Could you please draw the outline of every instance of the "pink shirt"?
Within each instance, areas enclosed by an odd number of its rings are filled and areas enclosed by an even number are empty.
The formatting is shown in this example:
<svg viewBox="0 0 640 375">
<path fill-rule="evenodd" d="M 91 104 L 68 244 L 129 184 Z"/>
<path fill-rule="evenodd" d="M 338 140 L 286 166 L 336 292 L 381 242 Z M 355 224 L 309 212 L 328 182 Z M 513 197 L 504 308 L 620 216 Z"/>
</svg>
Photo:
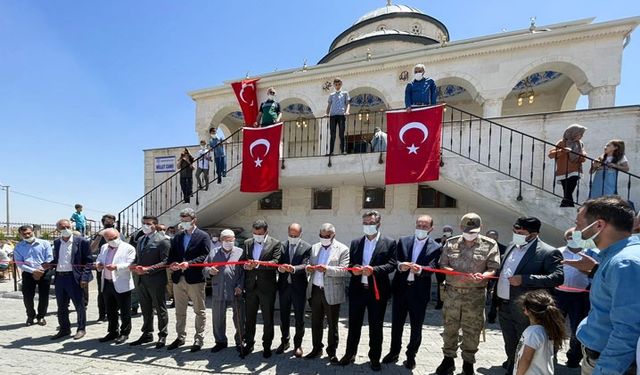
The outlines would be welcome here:
<svg viewBox="0 0 640 375">
<path fill-rule="evenodd" d="M 105 265 L 108 265 L 113 263 L 113 259 L 117 250 L 117 248 L 108 247 L 108 249 L 105 261 Z M 112 272 L 112 271 L 105 269 L 104 270 L 104 279 L 111 280 L 113 279 Z"/>
</svg>

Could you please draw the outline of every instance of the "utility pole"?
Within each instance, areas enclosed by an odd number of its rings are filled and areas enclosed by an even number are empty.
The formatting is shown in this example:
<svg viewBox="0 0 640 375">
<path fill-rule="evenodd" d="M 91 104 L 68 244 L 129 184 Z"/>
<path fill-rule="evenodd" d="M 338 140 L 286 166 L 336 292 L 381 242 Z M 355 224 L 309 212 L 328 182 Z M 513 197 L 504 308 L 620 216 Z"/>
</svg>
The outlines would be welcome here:
<svg viewBox="0 0 640 375">
<path fill-rule="evenodd" d="M 5 189 L 6 193 L 6 233 L 7 237 L 9 237 L 10 231 L 10 205 L 9 190 L 10 186 L 6 185 L 2 185 L 0 182 L 0 188 L 1 188 Z"/>
</svg>

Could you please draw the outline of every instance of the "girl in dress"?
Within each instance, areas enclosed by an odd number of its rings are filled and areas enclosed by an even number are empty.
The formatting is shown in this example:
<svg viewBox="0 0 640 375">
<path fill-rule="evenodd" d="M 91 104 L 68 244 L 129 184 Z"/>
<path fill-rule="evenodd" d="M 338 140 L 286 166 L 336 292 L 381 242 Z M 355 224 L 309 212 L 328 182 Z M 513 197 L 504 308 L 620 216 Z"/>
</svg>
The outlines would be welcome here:
<svg viewBox="0 0 640 375">
<path fill-rule="evenodd" d="M 629 171 L 628 161 L 625 155 L 625 145 L 623 140 L 611 140 L 606 145 L 604 149 L 604 154 L 592 163 L 590 171 L 592 175 L 591 187 L 589 197 L 590 199 L 606 195 L 617 195 L 617 176 L 619 170 L 625 171 Z"/>
</svg>

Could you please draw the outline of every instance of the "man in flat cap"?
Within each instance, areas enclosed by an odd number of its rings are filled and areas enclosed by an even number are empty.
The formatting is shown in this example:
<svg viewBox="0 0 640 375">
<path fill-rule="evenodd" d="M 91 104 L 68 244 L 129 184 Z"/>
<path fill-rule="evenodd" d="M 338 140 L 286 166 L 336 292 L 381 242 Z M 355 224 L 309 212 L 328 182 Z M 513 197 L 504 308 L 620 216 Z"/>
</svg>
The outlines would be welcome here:
<svg viewBox="0 0 640 375">
<path fill-rule="evenodd" d="M 520 337 L 529 324 L 529 320 L 524 314 L 521 307 L 517 302 L 519 297 L 526 292 L 539 289 L 547 289 L 552 295 L 554 288 L 562 284 L 564 280 L 563 267 L 561 263 L 563 259 L 562 254 L 559 250 L 545 243 L 538 238 L 541 226 L 540 220 L 534 217 L 519 217 L 513 226 L 513 238 L 503 257 L 500 268 L 497 273 L 500 277 L 495 288 L 493 302 L 497 308 L 499 321 L 502 331 L 507 357 L 507 362 L 503 364 L 509 374 L 513 372 L 514 360 L 517 345 Z M 496 319 L 490 316 L 490 320 Z"/>
<path fill-rule="evenodd" d="M 456 357 L 459 344 L 459 332 L 462 328 L 462 341 L 463 375 L 474 375 L 475 354 L 478 348 L 481 331 L 484 326 L 484 309 L 486 298 L 485 290 L 488 281 L 487 277 L 494 276 L 500 265 L 500 258 L 497 243 L 488 237 L 479 234 L 482 225 L 480 216 L 474 213 L 468 213 L 462 217 L 460 224 L 462 235 L 452 237 L 443 245 L 442 254 L 440 258 L 440 268 L 445 270 L 465 273 L 466 275 L 451 275 L 447 274 L 445 284 L 443 316 L 444 316 L 443 349 L 444 359 L 435 371 L 437 375 L 450 375 L 455 369 L 454 357 Z"/>
</svg>

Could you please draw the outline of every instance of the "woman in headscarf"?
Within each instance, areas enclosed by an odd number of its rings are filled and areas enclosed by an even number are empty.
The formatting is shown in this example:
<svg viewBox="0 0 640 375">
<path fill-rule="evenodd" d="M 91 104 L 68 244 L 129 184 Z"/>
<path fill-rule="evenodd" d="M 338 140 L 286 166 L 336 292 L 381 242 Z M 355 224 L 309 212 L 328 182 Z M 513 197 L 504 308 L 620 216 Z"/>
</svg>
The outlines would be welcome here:
<svg viewBox="0 0 640 375">
<path fill-rule="evenodd" d="M 573 124 L 566 129 L 561 140 L 557 142 L 556 147 L 550 150 L 548 154 L 549 158 L 555 159 L 555 173 L 556 179 L 561 185 L 563 189 L 563 198 L 560 207 L 574 207 L 573 194 L 576 188 L 582 173 L 582 165 L 586 159 L 586 153 L 584 150 L 584 146 L 581 140 L 586 130 L 586 128 L 578 124 Z"/>
</svg>

